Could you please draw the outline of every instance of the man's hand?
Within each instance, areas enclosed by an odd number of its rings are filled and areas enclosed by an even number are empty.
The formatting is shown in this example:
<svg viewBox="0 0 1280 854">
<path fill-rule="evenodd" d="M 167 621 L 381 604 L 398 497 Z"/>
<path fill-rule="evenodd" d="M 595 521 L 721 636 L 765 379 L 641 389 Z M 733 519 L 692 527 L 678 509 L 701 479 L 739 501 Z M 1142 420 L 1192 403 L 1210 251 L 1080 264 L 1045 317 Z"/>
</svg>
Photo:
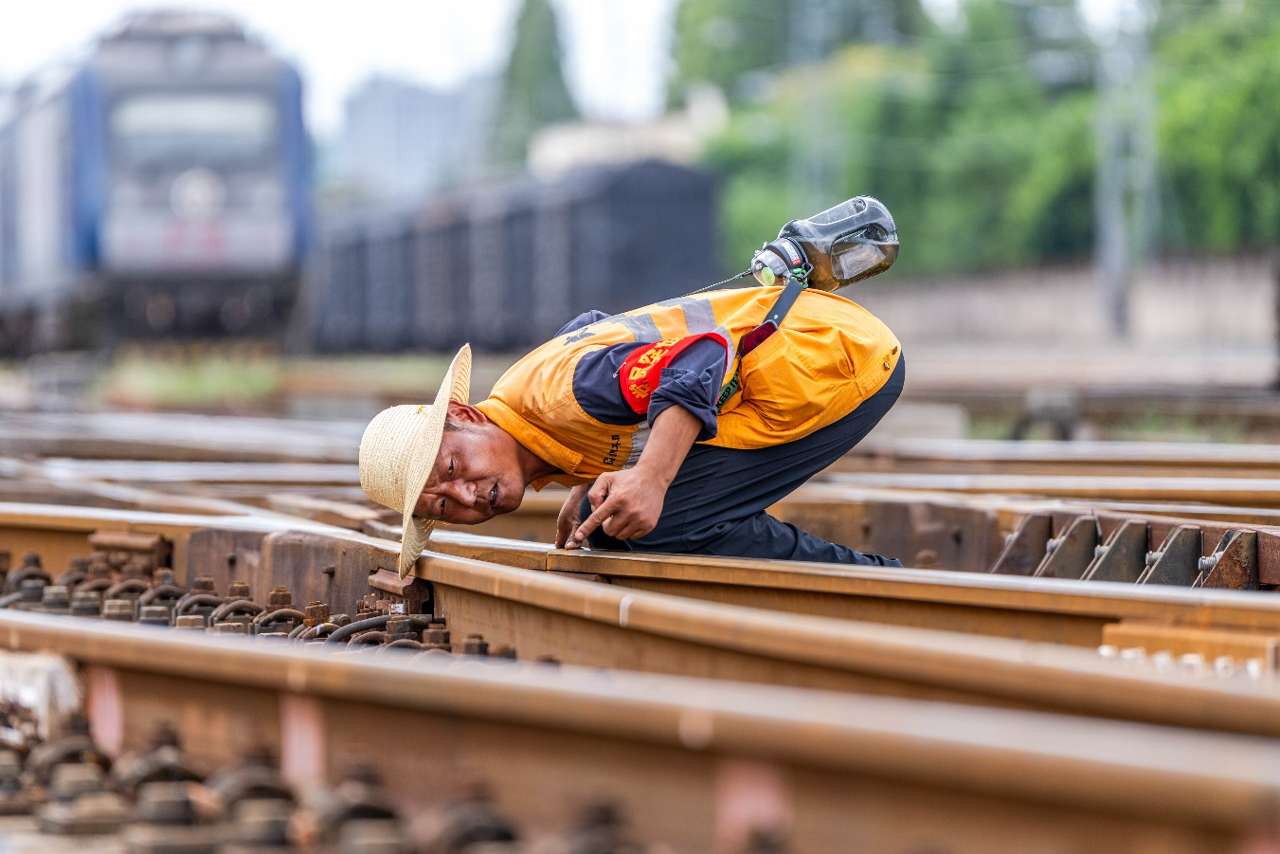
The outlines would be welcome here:
<svg viewBox="0 0 1280 854">
<path fill-rule="evenodd" d="M 619 540 L 625 540 L 640 537 L 654 529 L 661 514 L 667 485 L 641 468 L 605 473 L 599 476 L 588 493 L 593 512 L 577 529 L 567 544 L 567 548 L 578 548 L 594 530 L 602 527 L 605 533 Z"/>
<path fill-rule="evenodd" d="M 569 495 L 559 512 L 555 544 L 557 548 L 564 548 L 569 541 L 571 535 L 581 522 L 580 509 L 582 499 L 586 496 L 591 484 L 581 484 L 571 488 Z"/>
<path fill-rule="evenodd" d="M 700 421 L 680 406 L 671 406 L 661 412 L 655 420 L 648 440 L 634 468 L 601 474 L 587 493 L 594 511 L 577 529 L 565 544 L 565 548 L 578 548 L 593 531 L 602 527 L 605 533 L 619 540 L 635 539 L 649 533 L 655 528 L 661 515 L 666 492 L 700 432 Z"/>
</svg>

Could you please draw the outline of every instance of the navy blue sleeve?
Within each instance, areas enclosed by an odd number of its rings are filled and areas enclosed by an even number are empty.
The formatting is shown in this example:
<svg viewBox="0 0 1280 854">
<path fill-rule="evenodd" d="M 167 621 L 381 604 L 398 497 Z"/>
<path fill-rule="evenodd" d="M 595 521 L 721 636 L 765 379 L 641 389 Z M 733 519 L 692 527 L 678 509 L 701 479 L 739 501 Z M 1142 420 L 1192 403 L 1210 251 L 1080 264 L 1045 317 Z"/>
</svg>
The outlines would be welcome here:
<svg viewBox="0 0 1280 854">
<path fill-rule="evenodd" d="M 650 426 L 660 413 L 673 404 L 681 406 L 700 420 L 701 426 L 698 442 L 713 438 L 717 435 L 717 403 L 725 372 L 725 347 L 714 339 L 703 339 L 693 344 L 674 358 L 663 370 L 647 411 L 647 420 Z M 588 415 L 606 424 L 636 424 L 645 419 L 634 411 L 623 396 L 619 379 L 622 364 L 635 349 L 649 345 L 642 343 L 626 343 L 606 347 L 587 353 L 579 360 L 574 373 L 573 390 L 576 401 Z"/>
<path fill-rule="evenodd" d="M 637 348 L 647 344 L 631 342 L 604 347 L 584 354 L 576 364 L 573 382 L 573 393 L 579 405 L 591 417 L 608 424 L 636 424 L 644 419 L 630 407 L 623 396 L 618 377 L 623 361 Z"/>
<path fill-rule="evenodd" d="M 647 413 L 649 426 L 669 406 L 678 405 L 696 417 L 702 424 L 697 441 L 706 441 L 717 436 L 717 402 L 724 378 L 726 350 L 716 339 L 706 338 L 694 343 L 674 358 L 661 373 L 658 387 L 650 401 Z"/>
<path fill-rule="evenodd" d="M 589 310 L 579 315 L 572 320 L 555 333 L 555 337 L 573 332 L 596 321 L 608 318 L 611 315 L 599 310 Z"/>
</svg>

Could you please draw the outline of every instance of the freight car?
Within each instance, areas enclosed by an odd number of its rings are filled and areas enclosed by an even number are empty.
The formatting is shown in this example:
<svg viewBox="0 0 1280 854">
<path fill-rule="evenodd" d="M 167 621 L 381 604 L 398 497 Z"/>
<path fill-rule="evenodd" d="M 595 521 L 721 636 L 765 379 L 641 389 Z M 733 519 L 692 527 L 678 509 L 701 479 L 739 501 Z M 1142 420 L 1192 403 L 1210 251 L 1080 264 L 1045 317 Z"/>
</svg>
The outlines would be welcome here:
<svg viewBox="0 0 1280 854">
<path fill-rule="evenodd" d="M 423 205 L 348 215 L 323 225 L 299 323 L 304 346 L 327 352 L 449 349 L 465 341 L 489 351 L 512 350 L 538 344 L 576 314 L 589 308 L 615 312 L 686 292 L 717 277 L 715 181 L 702 170 L 655 160 L 582 169 L 550 181 L 528 179 L 436 197 Z"/>
<path fill-rule="evenodd" d="M 295 68 L 222 15 L 181 12 L 146 12 L 128 16 L 75 63 L 35 75 L 11 93 L 0 117 L 0 353 L 13 354 L 60 347 L 108 343 L 123 336 L 239 334 L 274 327 L 291 308 L 310 234 L 311 151 L 303 121 L 301 79 Z"/>
</svg>

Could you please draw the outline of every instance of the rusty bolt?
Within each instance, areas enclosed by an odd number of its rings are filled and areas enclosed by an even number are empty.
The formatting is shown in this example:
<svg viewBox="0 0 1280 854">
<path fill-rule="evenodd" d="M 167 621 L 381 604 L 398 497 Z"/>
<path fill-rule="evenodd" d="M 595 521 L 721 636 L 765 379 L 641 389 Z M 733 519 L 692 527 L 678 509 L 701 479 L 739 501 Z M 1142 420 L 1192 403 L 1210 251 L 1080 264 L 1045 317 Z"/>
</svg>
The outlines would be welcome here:
<svg viewBox="0 0 1280 854">
<path fill-rule="evenodd" d="M 171 613 L 169 608 L 163 605 L 150 605 L 141 607 L 138 622 L 142 624 L 158 626 L 166 626 L 170 625 L 171 619 Z"/>
<path fill-rule="evenodd" d="M 62 585 L 47 585 L 42 588 L 41 605 L 43 610 L 52 612 L 61 611 L 65 612 L 69 609 L 70 599 L 68 588 Z"/>
<path fill-rule="evenodd" d="M 101 614 L 102 600 L 101 593 L 97 591 L 78 591 L 71 595 L 70 606 L 70 612 L 72 616 L 89 617 L 97 617 Z"/>
<path fill-rule="evenodd" d="M 344 821 L 338 830 L 337 850 L 349 852 L 402 851 L 413 850 L 400 822 L 393 818 L 354 818 Z M 494 843 L 491 847 L 481 843 L 475 846 L 467 845 L 473 850 L 481 850 L 487 847 L 493 850 L 509 847 L 500 843 Z"/>
<path fill-rule="evenodd" d="M 283 801 L 263 798 L 244 800 L 237 805 L 235 821 L 237 840 L 251 850 L 282 849 L 286 848 L 289 841 L 290 805 Z"/>
<path fill-rule="evenodd" d="M 205 630 L 205 617 L 198 614 L 179 615 L 176 619 L 174 626 L 179 629 L 198 630 Z"/>
<path fill-rule="evenodd" d="M 287 607 L 292 605 L 292 595 L 288 588 L 284 586 L 274 586 L 268 595 L 268 608 L 273 609 L 283 607 Z"/>
<path fill-rule="evenodd" d="M 41 601 L 46 582 L 42 579 L 34 578 L 23 580 L 19 587 L 21 601 L 25 603 L 37 603 Z"/>
<path fill-rule="evenodd" d="M 145 784 L 139 788 L 135 816 L 136 820 L 144 823 L 168 826 L 184 826 L 196 824 L 198 818 L 195 806 L 191 799 L 189 787 L 187 783 L 158 781 Z"/>
<path fill-rule="evenodd" d="M 109 599 L 102 604 L 102 618 L 109 620 L 131 622 L 135 620 L 135 612 L 136 600 L 130 599 Z"/>
<path fill-rule="evenodd" d="M 482 635 L 478 634 L 471 634 L 466 637 L 463 646 L 463 654 L 467 655 L 482 656 L 487 656 L 489 652 L 489 646 Z"/>
<path fill-rule="evenodd" d="M 195 577 L 191 589 L 193 593 L 213 593 L 215 589 L 213 577 L 206 575 Z"/>
<path fill-rule="evenodd" d="M 393 639 L 408 638 L 413 638 L 416 633 L 414 629 L 414 624 L 412 619 L 403 615 L 398 615 L 389 618 L 386 625 L 386 631 L 389 637 Z"/>
<path fill-rule="evenodd" d="M 448 648 L 451 642 L 450 633 L 447 629 L 432 627 L 427 629 L 423 633 L 423 642 L 430 645 L 442 646 Z"/>
<path fill-rule="evenodd" d="M 225 621 L 215 624 L 212 628 L 212 632 L 216 634 L 248 634 L 248 624 L 244 622 Z"/>
<path fill-rule="evenodd" d="M 248 583 L 242 580 L 235 580 L 230 582 L 228 589 L 228 598 L 233 600 L 236 599 L 245 599 L 252 600 L 251 589 Z"/>
<path fill-rule="evenodd" d="M 327 603 L 318 601 L 314 601 L 306 605 L 304 623 L 308 628 L 329 621 L 330 617 L 330 609 Z"/>
<path fill-rule="evenodd" d="M 55 800 L 65 802 L 73 801 L 81 795 L 101 791 L 104 783 L 104 776 L 101 767 L 92 763 L 64 763 L 53 768 L 50 789 Z"/>
</svg>

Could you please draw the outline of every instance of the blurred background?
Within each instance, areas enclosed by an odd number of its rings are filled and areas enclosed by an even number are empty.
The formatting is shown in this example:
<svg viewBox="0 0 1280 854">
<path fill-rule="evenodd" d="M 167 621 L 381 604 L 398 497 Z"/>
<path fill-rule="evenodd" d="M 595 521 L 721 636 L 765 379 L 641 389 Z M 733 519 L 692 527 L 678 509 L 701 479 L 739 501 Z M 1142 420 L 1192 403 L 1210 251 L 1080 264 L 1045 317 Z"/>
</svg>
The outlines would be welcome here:
<svg viewBox="0 0 1280 854">
<path fill-rule="evenodd" d="M 521 0 L 316 7 L 267 0 L 154 7 L 86 0 L 6 12 L 0 39 L 0 407 L 98 406 L 350 416 L 426 393 L 453 348 L 469 340 L 481 355 L 477 388 L 584 309 L 617 311 L 683 293 L 734 272 L 783 224 L 860 193 L 880 197 L 896 215 L 903 251 L 891 272 L 845 291 L 892 325 L 911 357 L 907 396 L 891 430 L 928 435 L 1262 440 L 1279 434 L 1275 242 L 1280 231 L 1280 15 L 1264 0 Z"/>
</svg>

